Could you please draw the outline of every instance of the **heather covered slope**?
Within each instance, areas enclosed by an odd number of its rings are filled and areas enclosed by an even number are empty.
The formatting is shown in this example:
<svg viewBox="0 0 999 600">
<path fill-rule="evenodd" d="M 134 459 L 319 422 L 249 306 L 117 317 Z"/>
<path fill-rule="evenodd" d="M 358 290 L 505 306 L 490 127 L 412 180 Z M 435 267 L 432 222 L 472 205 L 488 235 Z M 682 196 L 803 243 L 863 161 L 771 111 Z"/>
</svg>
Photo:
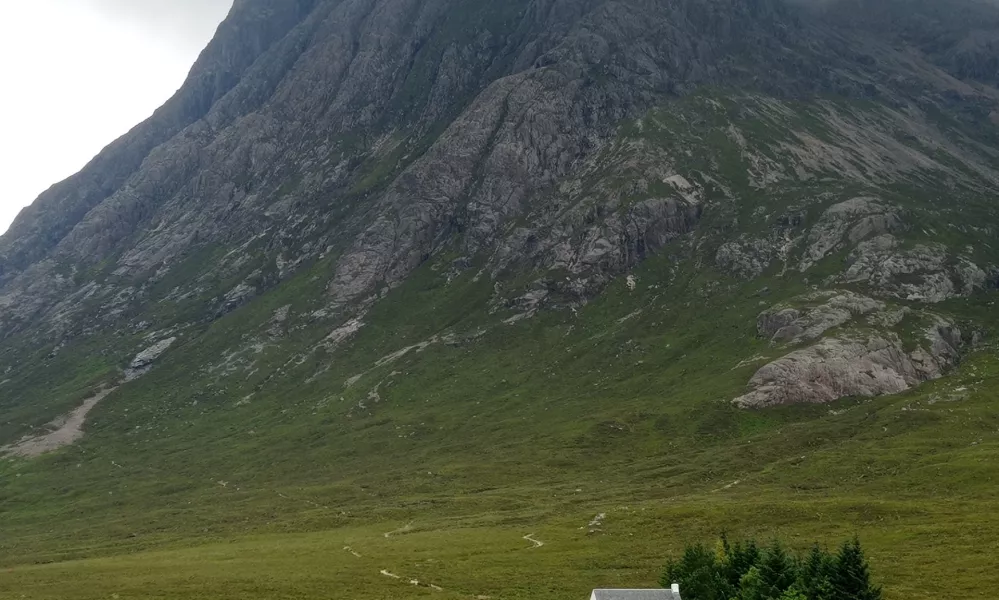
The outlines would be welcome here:
<svg viewBox="0 0 999 600">
<path fill-rule="evenodd" d="M 999 251 L 993 248 L 999 168 L 993 118 L 997 91 L 914 42 L 775 2 L 530 2 L 489 5 L 455 0 L 404 3 L 347 0 L 309 4 L 240 2 L 177 98 L 194 93 L 207 104 L 174 132 L 155 116 L 77 176 L 111 180 L 93 195 L 71 182 L 51 190 L 4 238 L 0 404 L 0 508 L 6 517 L 0 559 L 16 573 L 0 590 L 37 597 L 186 597 L 313 597 L 329 586 L 356 589 L 358 597 L 422 596 L 573 597 L 588 586 L 652 584 L 667 549 L 722 530 L 786 534 L 802 544 L 861 532 L 886 578 L 889 598 L 931 597 L 934 581 L 947 576 L 965 598 L 996 585 L 971 543 L 995 543 L 990 467 L 996 451 L 994 307 Z M 20 452 L 82 406 L 89 407 L 81 440 L 36 458 Z M 114 156 L 151 139 L 130 167 Z M 276 569 L 289 554 L 311 558 Z M 170 575 L 180 565 L 196 583 Z M 218 57 L 244 56 L 223 69 Z"/>
</svg>

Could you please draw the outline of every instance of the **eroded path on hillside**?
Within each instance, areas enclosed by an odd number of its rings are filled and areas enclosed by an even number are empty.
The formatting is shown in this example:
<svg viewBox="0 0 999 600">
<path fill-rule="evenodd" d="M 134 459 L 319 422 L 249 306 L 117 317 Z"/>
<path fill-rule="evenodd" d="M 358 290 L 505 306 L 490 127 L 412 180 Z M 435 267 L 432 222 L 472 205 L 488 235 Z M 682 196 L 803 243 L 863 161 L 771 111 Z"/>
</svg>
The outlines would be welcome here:
<svg viewBox="0 0 999 600">
<path fill-rule="evenodd" d="M 87 416 L 100 402 L 118 388 L 114 387 L 101 390 L 85 400 L 83 404 L 72 412 L 57 418 L 47 425 L 48 432 L 37 436 L 28 436 L 23 438 L 15 444 L 0 448 L 0 454 L 9 454 L 29 458 L 37 457 L 74 443 L 84 436 L 83 427 Z"/>
<path fill-rule="evenodd" d="M 434 591 L 439 592 L 445 591 L 442 587 L 432 583 L 425 583 L 415 578 L 406 578 L 396 574 L 386 569 L 380 569 L 379 574 L 385 577 L 405 583 L 417 587 L 421 587 L 428 588 Z M 362 554 L 358 552 L 352 547 L 348 545 L 343 548 L 344 551 L 359 559 L 363 558 Z M 410 524 L 406 530 L 408 531 L 411 526 Z M 387 537 L 391 537 L 384 534 Z"/>
<path fill-rule="evenodd" d="M 400 528 L 383 534 L 386 539 L 396 535 L 404 534 L 410 532 L 413 527 L 413 523 L 409 523 Z"/>
</svg>

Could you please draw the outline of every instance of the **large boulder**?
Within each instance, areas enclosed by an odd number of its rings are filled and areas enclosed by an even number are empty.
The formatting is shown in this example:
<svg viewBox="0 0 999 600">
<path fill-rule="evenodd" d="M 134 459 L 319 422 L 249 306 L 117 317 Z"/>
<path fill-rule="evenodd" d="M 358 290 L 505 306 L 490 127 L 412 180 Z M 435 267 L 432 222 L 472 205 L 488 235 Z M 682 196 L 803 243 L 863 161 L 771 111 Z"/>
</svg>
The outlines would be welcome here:
<svg viewBox="0 0 999 600">
<path fill-rule="evenodd" d="M 800 309 L 777 306 L 761 313 L 757 320 L 758 334 L 762 337 L 776 343 L 799 343 L 816 340 L 829 330 L 846 324 L 859 317 L 885 310 L 885 303 L 850 291 L 835 290 L 805 296 L 800 299 L 801 304 L 814 304 L 809 307 Z"/>
<path fill-rule="evenodd" d="M 987 277 L 984 271 L 968 259 L 951 255 L 945 246 L 937 243 L 917 244 L 908 248 L 892 235 L 885 234 L 861 243 L 850 255 L 848 267 L 839 279 L 845 283 L 866 283 L 875 293 L 911 301 L 937 303 L 954 297 L 967 296 L 984 287 Z"/>
<path fill-rule="evenodd" d="M 137 354 L 125 370 L 125 377 L 126 381 L 131 381 L 145 374 L 151 369 L 153 365 L 176 341 L 177 337 L 172 337 L 161 340 Z"/>
<path fill-rule="evenodd" d="M 899 338 L 893 334 L 848 335 L 826 338 L 811 346 L 795 351 L 761 368 L 749 382 L 752 391 L 732 401 L 741 408 L 760 408 L 793 404 L 821 404 L 852 396 L 871 397 L 900 393 L 923 382 L 940 378 L 960 361 L 961 331 L 950 323 L 939 321 L 924 333 L 926 346 L 907 352 Z"/>
<path fill-rule="evenodd" d="M 873 197 L 857 197 L 834 205 L 827 209 L 810 232 L 806 244 L 806 248 L 799 267 L 802 270 L 806 270 L 827 256 L 844 248 L 849 244 L 854 245 L 873 236 L 902 230 L 904 225 L 898 208 Z"/>
</svg>

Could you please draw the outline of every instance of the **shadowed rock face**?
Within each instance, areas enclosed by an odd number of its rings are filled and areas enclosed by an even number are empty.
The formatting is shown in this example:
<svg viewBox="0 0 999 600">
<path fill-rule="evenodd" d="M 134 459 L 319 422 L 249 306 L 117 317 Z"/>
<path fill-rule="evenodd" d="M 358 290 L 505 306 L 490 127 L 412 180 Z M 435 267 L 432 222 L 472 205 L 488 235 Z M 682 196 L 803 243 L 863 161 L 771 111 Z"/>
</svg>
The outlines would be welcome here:
<svg viewBox="0 0 999 600">
<path fill-rule="evenodd" d="M 177 338 L 173 337 L 160 341 L 137 354 L 125 371 L 125 377 L 126 381 L 135 379 L 146 373 L 151 369 L 154 362 L 158 359 L 176 342 Z"/>
<path fill-rule="evenodd" d="M 838 291 L 802 307 L 780 306 L 760 317 L 760 333 L 777 344 L 812 344 L 843 357 L 845 374 L 857 360 L 887 365 L 898 375 L 858 385 L 859 393 L 885 393 L 944 369 L 923 367 L 886 332 L 821 344 L 828 332 L 885 309 L 886 300 L 936 303 L 996 286 L 994 269 L 956 245 L 933 226 L 946 221 L 906 195 L 935 185 L 959 196 L 992 194 L 999 185 L 996 150 L 966 124 L 982 124 L 999 104 L 999 91 L 985 85 L 986 49 L 926 46 L 928 35 L 885 40 L 876 22 L 859 24 L 843 16 L 887 13 L 866 3 L 828 2 L 819 16 L 775 0 L 267 0 L 242 0 L 234 8 L 174 99 L 108 148 L 79 174 L 43 193 L 0 240 L 0 340 L 61 343 L 63 339 L 210 323 L 249 306 L 308 266 L 323 264 L 324 308 L 315 312 L 347 341 L 360 329 L 365 311 L 431 259 L 447 254 L 454 273 L 477 267 L 498 283 L 490 306 L 519 306 L 525 316 L 544 306 L 577 306 L 651 257 L 669 252 L 729 281 L 779 276 Z M 723 90 L 688 113 L 655 110 L 706 90 Z M 771 387 L 799 369 L 783 362 L 753 385 Z M 810 402 L 837 395 L 824 388 L 813 397 L 786 395 Z M 953 109 L 953 123 L 934 119 L 942 107 Z M 869 104 L 838 105 L 816 93 Z M 503 279 L 518 280 L 518 290 L 502 290 Z"/>
<path fill-rule="evenodd" d="M 801 270 L 807 270 L 810 266 L 826 257 L 832 252 L 842 249 L 847 244 L 854 245 L 874 235 L 885 234 L 902 229 L 903 225 L 897 207 L 888 206 L 874 198 L 858 197 L 836 204 L 824 212 L 818 224 L 812 229 L 807 240 L 808 248 L 800 266 Z"/>
<path fill-rule="evenodd" d="M 776 343 L 789 343 L 794 344 L 819 339 L 826 331 L 848 323 L 856 318 L 868 315 L 885 309 L 885 303 L 847 291 L 832 291 L 813 294 L 802 299 L 805 303 L 814 303 L 814 305 L 801 309 L 777 306 L 760 314 L 757 321 L 759 335 Z"/>
<path fill-rule="evenodd" d="M 154 149 L 172 139 L 185 129 L 208 115 L 225 95 L 237 86 L 257 60 L 283 39 L 311 8 L 315 0 L 297 0 L 293 2 L 270 2 L 266 0 L 245 0 L 236 3 L 231 13 L 193 68 L 184 87 L 149 119 L 109 146 L 80 173 L 54 186 L 24 211 L 0 240 L 0 281 L 6 281 L 47 255 L 68 236 L 92 242 L 78 251 L 98 250 L 106 254 L 110 243 L 97 240 L 113 224 L 105 213 L 89 214 L 126 185 L 130 178 L 142 169 L 143 163 Z M 156 179 L 162 184 L 166 174 L 160 173 Z M 244 112 L 255 108 L 250 104 L 242 107 Z M 128 215 L 117 215 L 118 219 L 128 219 Z M 234 110 L 229 120 L 239 115 Z"/>
<path fill-rule="evenodd" d="M 22 214 L 0 242 L 0 279 L 15 311 L 5 316 L 4 332 L 24 327 L 78 287 L 55 273 L 100 264 L 119 277 L 142 280 L 173 265 L 187 251 L 210 244 L 234 247 L 262 234 L 292 261 L 334 250 L 343 251 L 329 288 L 335 302 L 354 301 L 383 284 L 394 285 L 454 235 L 464 235 L 470 253 L 492 246 L 505 224 L 528 212 L 537 195 L 555 184 L 599 148 L 620 119 L 693 84 L 743 76 L 730 65 L 734 51 L 765 59 L 794 35 L 794 21 L 777 1 L 763 0 L 672 1 L 520 0 L 499 4 L 457 0 L 341 0 L 284 2 L 252 0 L 238 2 L 176 96 L 147 121 L 110 146 L 79 174 L 51 189 Z"/>
</svg>

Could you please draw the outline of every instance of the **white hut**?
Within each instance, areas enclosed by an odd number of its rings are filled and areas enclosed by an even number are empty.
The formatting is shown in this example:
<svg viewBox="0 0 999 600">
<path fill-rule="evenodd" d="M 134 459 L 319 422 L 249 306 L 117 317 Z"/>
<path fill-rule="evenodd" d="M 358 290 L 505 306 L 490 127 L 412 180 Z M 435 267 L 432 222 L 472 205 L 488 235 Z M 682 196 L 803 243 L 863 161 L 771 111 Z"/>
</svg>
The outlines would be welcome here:
<svg viewBox="0 0 999 600">
<path fill-rule="evenodd" d="M 680 592 L 678 584 L 673 584 L 670 589 L 598 589 L 593 591 L 590 600 L 681 600 Z"/>
</svg>

